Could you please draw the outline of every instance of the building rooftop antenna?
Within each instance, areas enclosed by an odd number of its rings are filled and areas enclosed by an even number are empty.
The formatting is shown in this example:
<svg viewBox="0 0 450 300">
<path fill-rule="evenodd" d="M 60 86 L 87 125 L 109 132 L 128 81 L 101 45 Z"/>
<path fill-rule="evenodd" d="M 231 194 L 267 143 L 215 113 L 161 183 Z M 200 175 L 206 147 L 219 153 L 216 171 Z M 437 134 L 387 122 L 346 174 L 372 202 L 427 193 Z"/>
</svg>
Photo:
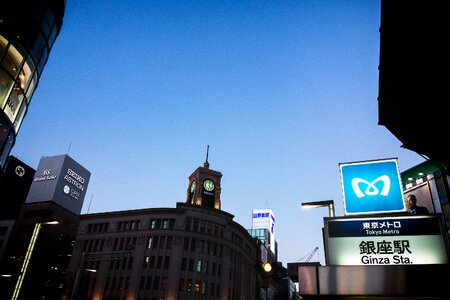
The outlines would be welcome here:
<svg viewBox="0 0 450 300">
<path fill-rule="evenodd" d="M 209 168 L 208 156 L 209 154 L 209 145 L 207 145 L 206 159 L 204 165 L 205 168 Z"/>
<path fill-rule="evenodd" d="M 88 207 L 87 212 L 88 215 L 89 213 L 92 201 L 93 195 L 92 193 L 91 196 Z"/>
</svg>

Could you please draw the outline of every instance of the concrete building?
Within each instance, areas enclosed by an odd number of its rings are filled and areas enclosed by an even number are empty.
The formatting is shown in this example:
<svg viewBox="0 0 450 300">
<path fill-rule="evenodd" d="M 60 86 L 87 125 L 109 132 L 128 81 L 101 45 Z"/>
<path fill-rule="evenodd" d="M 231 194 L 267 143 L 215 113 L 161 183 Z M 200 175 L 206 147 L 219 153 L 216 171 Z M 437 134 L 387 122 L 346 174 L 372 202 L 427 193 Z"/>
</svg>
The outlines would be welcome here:
<svg viewBox="0 0 450 300">
<path fill-rule="evenodd" d="M 186 203 L 176 203 L 176 208 L 155 208 L 88 214 L 80 215 L 80 224 L 67 278 L 67 285 L 71 287 L 70 299 L 90 299 L 94 300 L 131 299 L 141 300 L 154 299 L 180 300 L 197 299 L 236 299 L 249 300 L 258 299 L 258 288 L 257 265 L 260 261 L 260 243 L 248 233 L 246 229 L 232 220 L 234 216 L 220 209 L 220 181 L 222 174 L 210 169 L 207 160 L 203 167 L 197 168 L 189 178 Z"/>
</svg>

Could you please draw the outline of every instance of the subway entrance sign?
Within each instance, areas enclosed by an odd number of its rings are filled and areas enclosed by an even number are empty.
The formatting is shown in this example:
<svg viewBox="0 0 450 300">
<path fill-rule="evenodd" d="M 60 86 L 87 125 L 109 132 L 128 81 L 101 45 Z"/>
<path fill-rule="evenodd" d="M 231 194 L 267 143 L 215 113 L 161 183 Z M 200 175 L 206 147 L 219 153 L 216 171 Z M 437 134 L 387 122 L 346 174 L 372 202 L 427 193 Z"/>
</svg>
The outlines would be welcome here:
<svg viewBox="0 0 450 300">
<path fill-rule="evenodd" d="M 448 264 L 448 259 L 446 234 L 439 214 L 428 214 L 426 215 L 406 215 L 390 216 L 354 217 L 326 218 L 324 228 L 327 265 L 401 265 L 424 264 Z"/>
<path fill-rule="evenodd" d="M 404 212 L 406 209 L 403 197 L 403 193 L 397 160 L 396 158 L 348 163 L 340 163 L 340 173 L 343 193 L 344 205 L 344 215 L 352 215 L 382 213 L 395 212 Z"/>
</svg>

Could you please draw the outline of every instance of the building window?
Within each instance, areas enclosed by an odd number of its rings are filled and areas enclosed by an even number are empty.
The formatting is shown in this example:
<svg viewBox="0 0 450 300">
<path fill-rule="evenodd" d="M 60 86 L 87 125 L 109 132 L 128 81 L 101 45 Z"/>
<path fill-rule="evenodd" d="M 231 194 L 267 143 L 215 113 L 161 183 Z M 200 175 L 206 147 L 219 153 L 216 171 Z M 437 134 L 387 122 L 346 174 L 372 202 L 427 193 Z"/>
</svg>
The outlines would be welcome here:
<svg viewBox="0 0 450 300">
<path fill-rule="evenodd" d="M 202 272 L 202 260 L 198 260 L 197 263 L 196 271 L 200 273 Z"/>
<path fill-rule="evenodd" d="M 215 283 L 210 283 L 210 296 L 215 296 Z"/>
<path fill-rule="evenodd" d="M 156 268 L 159 269 L 161 269 L 162 265 L 163 258 L 161 257 L 163 256 L 158 256 L 157 259 L 157 264 Z"/>
<path fill-rule="evenodd" d="M 193 231 L 196 231 L 194 232 L 198 231 L 199 224 L 198 220 L 194 220 L 193 225 Z"/>
<path fill-rule="evenodd" d="M 139 286 L 139 290 L 142 290 L 144 287 L 145 281 L 145 277 L 143 276 L 141 276 Z M 106 290 L 106 285 L 105 288 Z"/>
<path fill-rule="evenodd" d="M 191 226 L 192 220 L 189 216 L 187 219 L 186 217 L 185 229 L 189 231 L 191 230 Z"/>
<path fill-rule="evenodd" d="M 148 256 L 146 256 L 144 257 L 143 268 L 147 268 L 149 265 L 150 257 Z"/>
<path fill-rule="evenodd" d="M 185 237 L 183 243 L 183 250 L 186 251 L 189 249 L 189 238 L 187 237 Z"/>
<path fill-rule="evenodd" d="M 156 257 L 155 256 L 151 256 L 150 259 L 149 268 L 154 268 L 155 266 L 155 261 Z"/>
<path fill-rule="evenodd" d="M 202 295 L 206 295 L 206 291 L 207 283 L 204 281 L 202 281 L 201 289 L 201 293 Z"/>
<path fill-rule="evenodd" d="M 196 250 L 196 241 L 193 237 L 191 240 L 190 249 L 191 252 L 195 252 Z"/>
<path fill-rule="evenodd" d="M 164 269 L 168 269 L 170 264 L 170 256 L 166 256 L 164 259 L 164 263 L 163 267 Z"/>
<path fill-rule="evenodd" d="M 162 290 L 166 290 L 167 286 L 167 277 L 162 277 L 161 280 L 160 289 Z"/>
<path fill-rule="evenodd" d="M 203 266 L 203 273 L 208 274 L 208 261 L 204 261 Z"/>
<path fill-rule="evenodd" d="M 187 283 L 186 290 L 187 292 L 191 292 L 192 290 L 192 279 L 187 279 Z"/>
<path fill-rule="evenodd" d="M 194 259 L 189 259 L 188 271 L 192 271 L 191 272 L 193 271 Z"/>
<path fill-rule="evenodd" d="M 154 282 L 153 285 L 154 289 L 160 289 L 160 278 L 161 277 L 157 276 L 154 278 Z"/>
<path fill-rule="evenodd" d="M 181 270 L 184 271 L 186 270 L 187 260 L 184 256 L 182 259 L 181 266 Z"/>
<path fill-rule="evenodd" d="M 168 236 L 167 238 L 167 242 L 166 249 L 168 249 L 168 250 L 172 248 L 173 237 L 172 236 Z"/>
<path fill-rule="evenodd" d="M 174 219 L 150 219 L 149 222 L 149 228 L 152 229 L 160 229 L 165 230 L 172 229 L 174 225 L 175 221 Z"/>
<path fill-rule="evenodd" d="M 159 247 L 160 249 L 164 249 L 165 243 L 166 236 L 165 238 L 165 236 L 161 236 L 160 239 L 159 243 Z"/>
<path fill-rule="evenodd" d="M 194 289 L 195 294 L 200 294 L 200 284 L 201 284 L 200 280 L 196 280 L 195 282 L 195 286 L 194 288 L 195 290 Z"/>
<path fill-rule="evenodd" d="M 146 289 L 149 290 L 152 288 L 152 278 L 150 275 L 148 278 L 147 276 Z"/>
<path fill-rule="evenodd" d="M 180 278 L 179 281 L 179 286 L 178 290 L 180 291 L 184 291 L 185 289 L 185 283 L 184 285 L 185 281 L 184 278 Z"/>
</svg>

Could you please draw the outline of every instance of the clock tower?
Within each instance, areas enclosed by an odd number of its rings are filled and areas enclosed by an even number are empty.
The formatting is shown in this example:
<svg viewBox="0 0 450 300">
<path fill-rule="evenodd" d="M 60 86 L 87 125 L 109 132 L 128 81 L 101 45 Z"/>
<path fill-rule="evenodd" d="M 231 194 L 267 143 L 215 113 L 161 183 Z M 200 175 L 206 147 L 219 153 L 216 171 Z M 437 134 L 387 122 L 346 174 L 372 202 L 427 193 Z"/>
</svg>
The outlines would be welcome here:
<svg viewBox="0 0 450 300">
<path fill-rule="evenodd" d="M 187 191 L 187 196 L 186 203 L 214 208 L 217 209 L 221 209 L 221 204 L 220 197 L 221 189 L 220 182 L 222 175 L 220 172 L 213 170 L 209 169 L 208 155 L 209 149 L 209 145 L 208 145 L 205 164 L 204 162 L 203 167 L 198 167 L 189 177 L 189 183 Z"/>
</svg>

